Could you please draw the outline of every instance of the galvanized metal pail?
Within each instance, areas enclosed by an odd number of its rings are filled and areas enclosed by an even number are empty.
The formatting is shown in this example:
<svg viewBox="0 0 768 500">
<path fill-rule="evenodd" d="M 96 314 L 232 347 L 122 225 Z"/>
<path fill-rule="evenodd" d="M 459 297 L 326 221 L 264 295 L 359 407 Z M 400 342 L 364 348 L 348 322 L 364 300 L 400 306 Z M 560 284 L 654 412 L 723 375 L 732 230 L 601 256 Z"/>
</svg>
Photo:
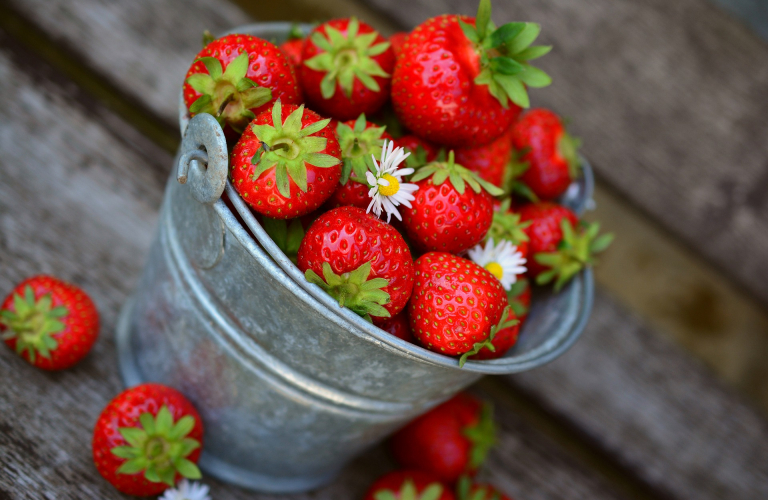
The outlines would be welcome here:
<svg viewBox="0 0 768 500">
<path fill-rule="evenodd" d="M 205 422 L 205 443 L 200 465 L 208 473 L 223 480 L 255 490 L 275 492 L 305 491 L 329 482 L 350 459 L 376 443 L 410 419 L 436 405 L 486 374 L 504 374 L 528 370 L 552 360 L 570 347 L 584 328 L 593 301 L 592 271 L 584 270 L 560 293 L 538 292 L 517 345 L 502 359 L 468 362 L 460 369 L 456 359 L 443 356 L 389 335 L 338 304 L 305 278 L 269 238 L 227 180 L 227 150 L 223 132 L 211 115 L 199 115 L 190 121 L 181 102 L 182 143 L 177 159 L 179 170 L 169 178 L 159 220 L 159 227 L 137 290 L 123 308 L 117 332 L 120 371 L 127 387 L 152 380 L 180 389 L 196 406 Z M 584 177 L 567 192 L 564 201 L 579 212 L 592 196 L 592 172 L 585 162 Z M 250 25 L 236 30 L 280 42 L 291 26 L 286 23 Z M 225 189 L 230 205 L 220 199 Z"/>
</svg>

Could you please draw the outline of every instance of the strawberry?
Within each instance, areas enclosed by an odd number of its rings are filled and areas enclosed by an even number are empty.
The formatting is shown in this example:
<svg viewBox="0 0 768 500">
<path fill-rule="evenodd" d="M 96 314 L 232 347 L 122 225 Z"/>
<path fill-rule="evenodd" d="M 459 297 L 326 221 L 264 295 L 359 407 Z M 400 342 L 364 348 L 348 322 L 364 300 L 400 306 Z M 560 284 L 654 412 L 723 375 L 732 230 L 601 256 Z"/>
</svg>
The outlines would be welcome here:
<svg viewBox="0 0 768 500">
<path fill-rule="evenodd" d="M 447 253 L 430 252 L 421 256 L 415 263 L 416 280 L 408 310 L 413 334 L 421 344 L 433 351 L 451 356 L 461 356 L 459 362 L 461 367 L 468 357 L 476 354 L 483 346 L 493 350 L 492 341 L 497 331 L 512 325 L 502 319 L 508 316 L 504 311 L 509 309 L 507 296 L 498 279 L 487 270 L 468 260 Z"/>
<path fill-rule="evenodd" d="M 188 400 L 176 390 L 156 383 L 149 383 L 127 389 L 116 397 L 105 407 L 95 425 L 92 444 L 93 460 L 100 474 L 121 492 L 137 496 L 154 496 L 171 487 L 181 478 L 199 479 L 201 474 L 196 464 L 200 456 L 203 433 L 203 426 L 199 414 Z"/>
<path fill-rule="evenodd" d="M 503 134 L 501 137 L 483 146 L 471 148 L 454 149 L 456 162 L 468 169 L 478 174 L 481 178 L 498 187 L 502 187 L 507 167 L 512 157 L 512 145 L 507 134 Z"/>
<path fill-rule="evenodd" d="M 483 239 L 492 223 L 493 209 L 493 201 L 491 195 L 501 194 L 501 190 L 478 177 L 478 175 L 455 163 L 452 150 L 447 162 L 434 162 L 419 169 L 411 179 L 418 187 L 412 207 L 404 209 L 403 220 L 410 239 L 424 250 L 436 250 L 453 253 L 459 253 L 472 247 Z"/>
<path fill-rule="evenodd" d="M 360 182 L 365 182 L 366 173 L 371 167 L 371 156 L 377 158 L 381 157 L 382 147 L 385 140 L 392 140 L 391 136 L 385 131 L 385 127 L 380 127 L 366 120 L 364 112 L 355 120 L 351 120 L 337 125 L 336 132 L 342 154 L 343 167 L 340 182 L 346 184 L 351 175 Z"/>
<path fill-rule="evenodd" d="M 402 147 L 407 152 L 411 153 L 406 162 L 407 166 L 415 169 L 437 160 L 438 154 L 438 148 L 430 143 L 422 139 L 415 135 L 404 135 L 394 140 L 396 147 Z"/>
<path fill-rule="evenodd" d="M 233 149 L 230 162 L 232 183 L 241 196 L 255 211 L 273 218 L 285 219 L 301 216 L 315 210 L 329 198 L 335 189 L 341 174 L 339 146 L 335 134 L 327 126 L 329 122 L 312 111 L 292 105 L 282 106 L 279 100 L 271 109 L 259 115 L 245 131 Z"/>
<path fill-rule="evenodd" d="M 579 174 L 580 162 L 576 151 L 580 143 L 568 134 L 559 116 L 547 109 L 531 109 L 522 115 L 512 128 L 512 141 L 514 146 L 520 153 L 520 161 L 526 163 L 527 167 L 520 176 L 520 181 L 526 184 L 537 197 L 544 200 L 552 200 L 562 195 L 571 183 Z"/>
<path fill-rule="evenodd" d="M 364 497 L 364 500 L 454 500 L 454 496 L 449 489 L 440 483 L 439 479 L 425 472 L 417 470 L 404 470 L 388 473 L 374 482 Z"/>
<path fill-rule="evenodd" d="M 402 48 L 409 33 L 403 32 L 396 32 L 389 37 L 389 41 L 394 54 L 397 58 L 402 51 Z"/>
<path fill-rule="evenodd" d="M 395 62 L 395 56 L 388 42 L 370 26 L 353 18 L 331 20 L 315 28 L 305 42 L 300 77 L 307 101 L 312 107 L 320 112 L 344 121 L 356 118 L 362 113 L 374 114 L 389 98 L 390 78 Z"/>
<path fill-rule="evenodd" d="M 208 113 L 214 116 L 231 137 L 230 129 L 239 135 L 249 122 L 279 99 L 285 104 L 301 104 L 302 96 L 292 64 L 282 52 L 270 42 L 249 35 L 231 34 L 209 43 L 198 55 L 187 73 L 183 91 L 184 100 L 191 114 Z"/>
<path fill-rule="evenodd" d="M 458 481 L 456 494 L 457 500 L 511 500 L 509 497 L 497 490 L 494 486 L 486 484 L 473 483 L 469 477 L 465 476 Z"/>
<path fill-rule="evenodd" d="M 291 28 L 286 41 L 279 45 L 279 48 L 291 63 L 296 71 L 299 71 L 302 60 L 302 54 L 304 43 L 304 34 L 298 25 L 294 24 Z"/>
<path fill-rule="evenodd" d="M 414 279 L 413 261 L 408 247 L 400 234 L 391 226 L 355 207 L 342 207 L 328 211 L 317 219 L 308 230 L 298 252 L 298 267 L 305 273 L 307 280 L 319 286 L 345 306 L 369 320 L 374 317 L 379 321 L 399 313 L 406 305 L 411 295 Z"/>
<path fill-rule="evenodd" d="M 45 370 L 61 370 L 73 366 L 88 353 L 96 340 L 99 332 L 99 317 L 95 305 L 85 292 L 76 286 L 50 276 L 38 275 L 27 279 L 17 285 L 4 301 L 0 310 L 0 336 L 10 348 L 31 364 Z"/>
<path fill-rule="evenodd" d="M 354 206 L 365 210 L 370 202 L 370 198 L 368 192 L 370 188 L 366 182 L 353 177 L 348 180 L 346 184 L 339 184 L 339 185 L 328 200 L 325 206 L 327 209 L 331 209 L 346 206 Z"/>
<path fill-rule="evenodd" d="M 613 234 L 605 234 L 598 237 L 599 224 L 579 223 L 577 216 L 567 208 L 552 202 L 541 202 L 523 206 L 519 211 L 522 221 L 532 221 L 526 230 L 530 240 L 530 253 L 533 257 L 529 262 L 529 274 L 536 279 L 537 284 L 545 284 L 555 280 L 555 290 L 560 290 L 571 278 L 585 267 L 594 264 L 593 254 L 601 252 L 609 246 L 613 238 Z"/>
<path fill-rule="evenodd" d="M 506 318 L 508 322 L 515 323 L 510 326 L 500 329 L 495 335 L 491 342 L 493 346 L 493 350 L 487 347 L 481 348 L 478 353 L 469 359 L 478 360 L 495 359 L 501 357 L 515 345 L 517 341 L 521 324 L 517 317 L 511 304 L 509 312 Z M 508 295 L 508 302 L 509 300 L 509 292 Z"/>
<path fill-rule="evenodd" d="M 492 415 L 492 408 L 466 393 L 461 393 L 453 398 L 412 421 L 391 437 L 390 445 L 393 455 L 401 466 L 425 471 L 435 476 L 445 483 L 450 484 L 455 482 L 464 474 L 474 474 L 483 463 L 488 452 L 495 443 L 495 427 Z"/>
<path fill-rule="evenodd" d="M 551 84 L 551 78 L 541 70 L 530 65 L 529 61 L 547 53 L 551 47 L 529 46 L 540 33 L 540 25 L 532 23 L 508 23 L 496 29 L 491 20 L 490 0 L 481 0 L 476 18 L 457 15 L 442 15 L 428 20 L 415 28 L 407 37 L 395 67 L 392 80 L 392 102 L 400 120 L 404 125 L 430 141 L 453 148 L 477 147 L 488 143 L 501 136 L 512 124 L 517 117 L 521 107 L 528 107 L 529 103 L 526 87 L 542 87 Z"/>
<path fill-rule="evenodd" d="M 412 343 L 416 343 L 415 339 L 411 333 L 409 320 L 406 309 L 384 321 L 379 327 L 383 330 L 386 331 L 396 337 Z"/>
<path fill-rule="evenodd" d="M 494 208 L 493 218 L 491 226 L 488 231 L 487 238 L 492 238 L 497 242 L 503 240 L 509 241 L 514 244 L 521 253 L 524 258 L 529 259 L 529 239 L 525 230 L 532 222 L 521 222 L 521 215 L 512 211 L 511 206 L 511 200 L 507 198 L 496 206 Z"/>
</svg>

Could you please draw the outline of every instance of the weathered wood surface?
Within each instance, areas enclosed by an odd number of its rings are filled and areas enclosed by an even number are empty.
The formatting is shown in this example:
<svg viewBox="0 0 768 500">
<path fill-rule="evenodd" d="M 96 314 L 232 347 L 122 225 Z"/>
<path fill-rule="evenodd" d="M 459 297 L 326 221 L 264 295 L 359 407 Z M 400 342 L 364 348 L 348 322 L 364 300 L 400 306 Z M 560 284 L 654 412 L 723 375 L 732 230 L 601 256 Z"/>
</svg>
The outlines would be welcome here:
<svg viewBox="0 0 768 500">
<path fill-rule="evenodd" d="M 494 20 L 532 20 L 543 24 L 541 41 L 556 47 L 540 64 L 555 78 L 553 87 L 531 92 L 534 105 L 550 107 L 573 119 L 573 131 L 584 139 L 584 150 L 602 177 L 642 208 L 768 303 L 768 204 L 768 150 L 764 147 L 768 131 L 768 44 L 730 16 L 704 0 L 618 2 L 609 0 L 494 2 Z M 437 13 L 454 12 L 474 15 L 477 0 L 365 0 L 408 28 Z"/>
<path fill-rule="evenodd" d="M 27 54 L 4 50 L 0 52 L 0 168 L 0 290 L 7 290 L 26 276 L 45 271 L 79 283 L 95 297 L 103 322 L 101 337 L 94 350 L 77 368 L 61 373 L 46 373 L 32 368 L 6 348 L 0 350 L 0 498 L 18 499 L 35 498 L 118 498 L 122 496 L 101 479 L 91 462 L 90 439 L 92 427 L 102 407 L 122 389 L 117 373 L 113 331 L 118 311 L 137 278 L 153 233 L 162 187 L 172 159 L 134 132 L 129 126 L 53 75 Z M 498 448 L 492 456 L 488 475 L 509 492 L 530 499 L 619 499 L 598 475 L 576 463 L 559 447 L 537 433 L 513 413 L 499 409 L 502 431 Z M 259 499 L 332 500 L 360 498 L 370 482 L 392 466 L 381 447 L 354 462 L 334 484 L 311 494 L 287 496 L 257 495 L 210 480 L 215 499 Z M 33 74 L 20 71 L 14 60 L 23 62 Z"/>
</svg>

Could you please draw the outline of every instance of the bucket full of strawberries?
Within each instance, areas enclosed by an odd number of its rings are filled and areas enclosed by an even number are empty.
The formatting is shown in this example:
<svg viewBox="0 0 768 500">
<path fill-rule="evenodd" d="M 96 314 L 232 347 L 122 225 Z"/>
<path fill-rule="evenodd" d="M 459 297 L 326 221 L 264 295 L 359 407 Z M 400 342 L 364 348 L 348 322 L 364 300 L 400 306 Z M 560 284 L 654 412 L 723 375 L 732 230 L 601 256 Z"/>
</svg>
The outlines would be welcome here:
<svg viewBox="0 0 768 500">
<path fill-rule="evenodd" d="M 244 26 L 218 39 L 209 39 L 188 72 L 181 95 L 182 144 L 166 191 L 156 237 L 136 291 L 123 309 L 117 335 L 121 374 L 129 387 L 149 380 L 177 388 L 193 402 L 205 424 L 205 447 L 199 464 L 208 474 L 256 490 L 282 492 L 307 490 L 330 481 L 349 459 L 486 374 L 506 374 L 531 369 L 558 357 L 576 341 L 588 319 L 593 293 L 591 258 L 609 242 L 577 217 L 591 198 L 592 174 L 556 115 L 544 110 L 520 111 L 528 105 L 527 89 L 547 85 L 550 77 L 530 64 L 549 48 L 531 45 L 540 28 L 531 23 L 492 24 L 489 3 L 483 0 L 477 17 L 444 16 L 429 20 L 404 37 L 385 38 L 357 19 L 334 20 L 313 28 L 271 23 Z"/>
</svg>

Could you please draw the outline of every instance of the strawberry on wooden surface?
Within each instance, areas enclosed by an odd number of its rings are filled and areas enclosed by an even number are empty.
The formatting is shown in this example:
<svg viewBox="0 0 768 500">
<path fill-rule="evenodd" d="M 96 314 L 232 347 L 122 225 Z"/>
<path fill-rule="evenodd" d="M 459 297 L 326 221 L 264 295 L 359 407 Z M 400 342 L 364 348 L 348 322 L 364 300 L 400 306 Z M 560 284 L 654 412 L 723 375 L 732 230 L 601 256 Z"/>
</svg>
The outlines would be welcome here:
<svg viewBox="0 0 768 500">
<path fill-rule="evenodd" d="M 356 207 L 341 207 L 329 211 L 318 218 L 307 231 L 298 253 L 298 267 L 305 273 L 307 280 L 318 285 L 339 301 L 341 305 L 368 319 L 374 319 L 379 323 L 404 309 L 411 295 L 414 281 L 414 266 L 410 251 L 402 237 L 394 228 L 375 217 Z"/>
<path fill-rule="evenodd" d="M 364 496 L 364 500 L 455 500 L 453 493 L 436 477 L 429 473 L 417 470 L 403 470 L 389 473 L 375 481 Z"/>
<path fill-rule="evenodd" d="M 482 241 L 491 225 L 493 217 L 493 200 L 491 195 L 501 194 L 501 190 L 455 162 L 452 150 L 446 162 L 434 162 L 419 169 L 411 179 L 418 187 L 412 206 L 403 210 L 403 221 L 410 238 L 420 249 L 459 253 L 466 250 Z"/>
<path fill-rule="evenodd" d="M 395 57 L 389 42 L 370 26 L 353 17 L 348 19 L 337 19 L 326 22 L 314 29 L 305 42 L 300 73 L 300 79 L 308 104 L 319 112 L 343 121 L 357 118 L 361 113 L 374 114 L 389 99 L 391 74 L 394 67 Z"/>
<path fill-rule="evenodd" d="M 391 437 L 390 447 L 395 458 L 402 467 L 425 471 L 435 476 L 445 483 L 452 484 L 465 474 L 474 474 L 484 462 L 488 452 L 495 443 L 495 427 L 490 406 L 465 393 L 461 393 L 412 421 Z"/>
<path fill-rule="evenodd" d="M 183 89 L 184 100 L 188 109 L 193 116 L 199 113 L 208 113 L 214 116 L 230 136 L 241 134 L 249 122 L 279 99 L 285 104 L 301 104 L 302 95 L 293 66 L 284 54 L 272 43 L 250 35 L 232 34 L 210 42 L 198 55 L 187 73 Z"/>
<path fill-rule="evenodd" d="M 0 310 L 0 336 L 8 346 L 29 363 L 44 370 L 60 370 L 68 368 L 76 364 L 88 353 L 98 337 L 99 329 L 99 317 L 94 303 L 82 289 L 51 276 L 39 275 L 27 279 L 17 285 L 5 299 Z"/>
<path fill-rule="evenodd" d="M 529 61 L 547 53 L 551 47 L 530 46 L 540 33 L 540 25 L 533 23 L 509 23 L 496 28 L 491 19 L 490 0 L 481 0 L 476 18 L 457 15 L 442 15 L 428 20 L 415 28 L 407 37 L 397 60 L 392 81 L 392 100 L 399 119 L 406 127 L 433 142 L 453 148 L 482 146 L 501 136 L 517 118 L 520 108 L 530 106 L 526 87 L 542 87 L 551 84 L 551 78 L 541 70 L 530 65 Z"/>
<path fill-rule="evenodd" d="M 513 127 L 511 136 L 513 145 L 520 155 L 519 161 L 525 163 L 526 167 L 519 176 L 519 181 L 524 183 L 541 200 L 552 200 L 562 195 L 571 183 L 579 176 L 580 162 L 577 152 L 579 141 L 568 134 L 559 116 L 553 112 L 546 109 L 531 109 L 523 114 Z"/>
<path fill-rule="evenodd" d="M 199 479 L 201 474 L 196 464 L 200 457 L 203 434 L 203 426 L 199 414 L 189 401 L 179 391 L 160 384 L 148 383 L 128 389 L 117 396 L 104 408 L 94 427 L 92 446 L 93 460 L 100 474 L 121 492 L 137 496 L 154 496 L 173 486 L 180 478 Z"/>
<path fill-rule="evenodd" d="M 285 219 L 298 217 L 309 213 L 320 207 L 333 193 L 341 176 L 340 152 L 336 136 L 328 126 L 330 119 L 323 119 L 313 111 L 292 105 L 282 105 L 279 100 L 274 106 L 257 117 L 247 128 L 233 149 L 231 156 L 231 176 L 234 187 L 246 203 L 257 212 L 273 218 Z"/>
</svg>

